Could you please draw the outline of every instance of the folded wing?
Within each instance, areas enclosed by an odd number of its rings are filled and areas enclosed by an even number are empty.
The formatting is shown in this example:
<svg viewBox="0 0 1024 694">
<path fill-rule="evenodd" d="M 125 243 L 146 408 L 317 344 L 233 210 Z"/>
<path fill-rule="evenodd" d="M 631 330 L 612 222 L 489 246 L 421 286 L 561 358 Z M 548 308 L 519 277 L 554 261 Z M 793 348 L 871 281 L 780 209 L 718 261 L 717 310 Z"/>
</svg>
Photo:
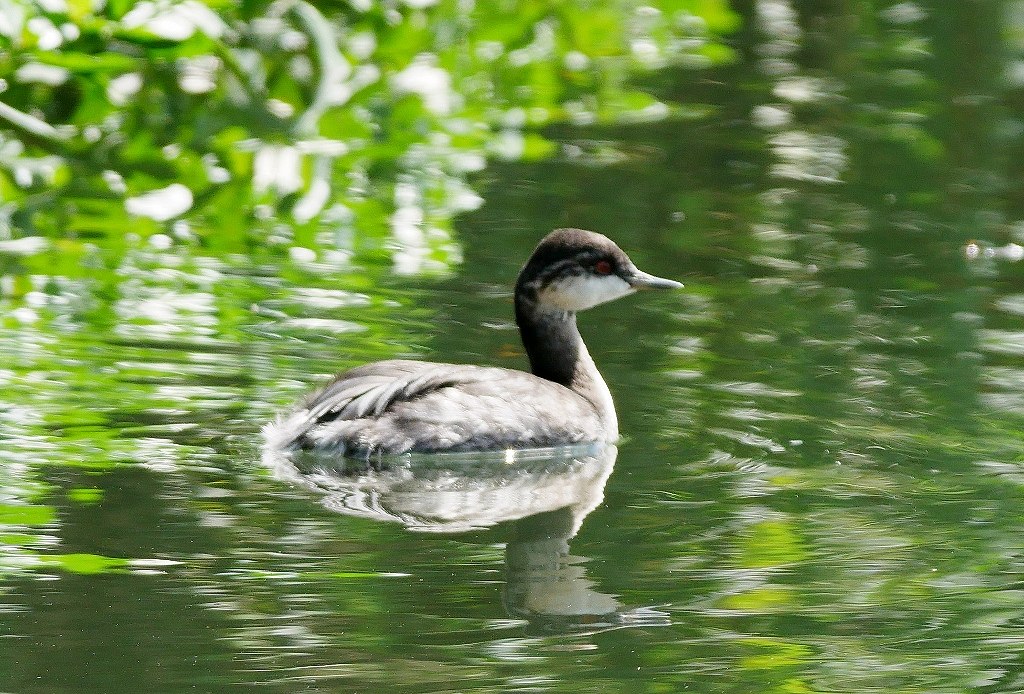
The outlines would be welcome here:
<svg viewBox="0 0 1024 694">
<path fill-rule="evenodd" d="M 301 409 L 276 425 L 267 438 L 283 446 L 335 447 L 347 454 L 390 454 L 410 451 L 475 450 L 545 446 L 598 440 L 601 427 L 596 410 L 587 400 L 567 388 L 528 373 L 499 368 L 394 360 L 365 365 L 345 373 L 309 398 Z"/>
</svg>

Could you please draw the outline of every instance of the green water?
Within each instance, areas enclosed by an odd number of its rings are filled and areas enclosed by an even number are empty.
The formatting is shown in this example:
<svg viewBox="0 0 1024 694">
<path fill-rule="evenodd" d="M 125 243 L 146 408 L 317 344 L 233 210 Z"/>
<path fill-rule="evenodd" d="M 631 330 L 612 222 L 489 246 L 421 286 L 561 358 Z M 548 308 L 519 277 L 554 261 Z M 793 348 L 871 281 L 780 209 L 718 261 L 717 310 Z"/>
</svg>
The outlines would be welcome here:
<svg viewBox="0 0 1024 694">
<path fill-rule="evenodd" d="M 207 691 L 898 692 L 1018 692 L 1024 689 L 1024 454 L 1024 279 L 1020 151 L 1024 146 L 1018 3 L 908 4 L 849 9 L 841 3 L 734 3 L 743 25 L 729 40 L 738 60 L 703 72 L 666 68 L 635 79 L 665 103 L 702 108 L 650 124 L 553 125 L 543 131 L 555 153 L 537 161 L 492 163 L 467 180 L 484 204 L 452 219 L 454 250 L 427 273 L 402 274 L 380 247 L 331 259 L 173 244 L 111 234 L 0 248 L 0 690 L 15 692 Z M 615 397 L 623 439 L 617 450 L 505 459 L 416 460 L 382 472 L 346 472 L 330 461 L 264 459 L 259 428 L 332 372 L 370 360 L 400 356 L 521 367 L 525 364 L 511 317 L 510 283 L 538 237 L 567 224 L 612 235 L 644 270 L 687 283 L 680 294 L 636 295 L 581 316 L 583 334 Z"/>
</svg>

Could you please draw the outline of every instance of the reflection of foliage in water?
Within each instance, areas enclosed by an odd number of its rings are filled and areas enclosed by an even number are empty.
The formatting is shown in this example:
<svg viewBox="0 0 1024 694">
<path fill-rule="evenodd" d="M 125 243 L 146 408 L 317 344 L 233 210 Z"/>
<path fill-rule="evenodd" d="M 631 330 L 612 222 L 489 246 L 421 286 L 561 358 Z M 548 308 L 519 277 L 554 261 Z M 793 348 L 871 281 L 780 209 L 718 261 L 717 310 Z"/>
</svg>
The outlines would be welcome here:
<svg viewBox="0 0 1024 694">
<path fill-rule="evenodd" d="M 446 2 L 334 5 L 288 0 L 231 6 L 199 3 L 109 2 L 96 11 L 81 3 L 24 5 L 16 0 L 2 0 L 0 75 L 5 89 L 0 110 L 0 188 L 7 203 L 0 238 L 30 234 L 81 240 L 163 232 L 155 242 L 198 245 L 221 252 L 296 246 L 328 254 L 379 245 L 389 228 L 399 271 L 438 267 L 451 261 L 450 217 L 479 204 L 480 198 L 465 185 L 466 174 L 483 167 L 486 156 L 532 159 L 551 150 L 535 129 L 550 123 L 662 119 L 668 108 L 629 85 L 626 78 L 640 70 L 674 64 L 710 65 L 731 58 L 716 36 L 735 28 L 737 20 L 722 0 L 671 3 L 663 11 L 622 0 L 581 7 L 524 1 L 503 4 Z"/>
</svg>

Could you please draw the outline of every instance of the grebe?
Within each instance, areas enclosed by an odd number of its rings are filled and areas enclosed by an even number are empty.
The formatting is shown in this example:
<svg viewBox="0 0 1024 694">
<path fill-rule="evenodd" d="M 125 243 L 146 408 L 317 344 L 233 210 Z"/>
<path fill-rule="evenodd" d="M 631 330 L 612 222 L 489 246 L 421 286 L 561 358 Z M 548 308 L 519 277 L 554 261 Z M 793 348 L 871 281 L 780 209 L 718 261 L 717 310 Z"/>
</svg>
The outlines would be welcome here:
<svg viewBox="0 0 1024 694">
<path fill-rule="evenodd" d="M 479 451 L 556 446 L 588 442 L 614 442 L 618 437 L 617 419 L 610 391 L 589 354 L 576 325 L 576 313 L 643 289 L 666 289 L 682 287 L 680 283 L 641 272 L 616 244 L 601 234 L 578 229 L 557 229 L 545 237 L 537 246 L 518 276 L 514 291 L 516 321 L 533 373 L 501 368 L 392 359 L 361 366 L 344 373 L 306 399 L 295 411 L 264 429 L 268 447 L 330 450 L 346 456 L 366 457 L 417 452 Z"/>
</svg>

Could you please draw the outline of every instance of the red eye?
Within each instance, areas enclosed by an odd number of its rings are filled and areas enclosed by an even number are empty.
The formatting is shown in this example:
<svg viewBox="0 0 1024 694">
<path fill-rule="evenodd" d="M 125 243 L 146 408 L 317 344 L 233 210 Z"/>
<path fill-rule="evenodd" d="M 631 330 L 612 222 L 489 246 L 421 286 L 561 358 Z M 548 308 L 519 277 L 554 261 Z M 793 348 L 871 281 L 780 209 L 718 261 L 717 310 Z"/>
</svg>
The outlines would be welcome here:
<svg viewBox="0 0 1024 694">
<path fill-rule="evenodd" d="M 593 267 L 594 271 L 598 274 L 604 275 L 608 275 L 612 273 L 613 268 L 610 262 L 606 260 L 600 260 L 595 263 Z"/>
</svg>

